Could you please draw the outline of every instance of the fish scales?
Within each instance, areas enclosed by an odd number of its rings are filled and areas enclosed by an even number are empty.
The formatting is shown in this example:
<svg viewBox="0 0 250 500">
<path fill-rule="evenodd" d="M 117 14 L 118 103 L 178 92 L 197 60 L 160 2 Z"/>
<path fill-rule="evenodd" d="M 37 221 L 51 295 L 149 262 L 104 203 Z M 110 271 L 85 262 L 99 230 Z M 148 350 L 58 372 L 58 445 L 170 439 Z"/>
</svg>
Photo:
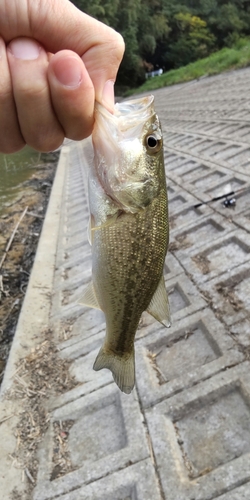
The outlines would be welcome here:
<svg viewBox="0 0 250 500">
<path fill-rule="evenodd" d="M 94 167 L 90 169 L 89 191 L 91 219 L 90 239 L 92 243 L 92 280 L 80 302 L 89 306 L 99 308 L 104 312 L 106 321 L 106 334 L 104 342 L 94 364 L 95 371 L 104 368 L 110 369 L 117 384 L 123 392 L 130 393 L 135 384 L 134 340 L 142 312 L 146 310 L 155 318 L 166 326 L 170 326 L 168 301 L 163 274 L 163 269 L 168 243 L 168 215 L 166 183 L 163 156 L 162 134 L 158 118 L 153 108 L 153 95 L 116 105 L 114 116 L 99 104 L 96 110 L 96 122 L 93 134 L 93 142 L 95 154 Z"/>
<path fill-rule="evenodd" d="M 107 338 L 110 348 L 120 354 L 132 348 L 135 334 L 139 323 L 142 312 L 146 310 L 157 287 L 162 274 L 166 251 L 167 237 L 167 220 L 165 216 L 166 204 L 166 192 L 163 188 L 159 197 L 143 210 L 134 215 L 127 214 L 118 218 L 115 225 L 96 231 L 93 246 L 93 252 L 100 256 L 96 263 L 95 261 L 94 284 L 97 280 L 96 293 L 99 304 L 104 312 L 110 310 L 106 318 L 107 326 Z M 112 301 L 112 308 L 109 306 Z"/>
</svg>

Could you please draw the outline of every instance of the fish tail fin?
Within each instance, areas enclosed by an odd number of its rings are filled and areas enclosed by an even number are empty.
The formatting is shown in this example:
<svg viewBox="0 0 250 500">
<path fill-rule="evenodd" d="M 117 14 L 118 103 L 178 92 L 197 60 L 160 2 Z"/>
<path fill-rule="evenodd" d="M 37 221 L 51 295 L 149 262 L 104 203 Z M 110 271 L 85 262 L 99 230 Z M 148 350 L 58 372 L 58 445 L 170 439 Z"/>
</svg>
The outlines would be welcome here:
<svg viewBox="0 0 250 500">
<path fill-rule="evenodd" d="M 119 356 L 109 351 L 106 351 L 104 347 L 102 347 L 99 352 L 95 361 L 93 368 L 96 372 L 104 368 L 108 368 L 112 373 L 115 382 L 123 393 L 130 394 L 135 384 L 135 372 L 134 349 L 129 355 Z"/>
</svg>

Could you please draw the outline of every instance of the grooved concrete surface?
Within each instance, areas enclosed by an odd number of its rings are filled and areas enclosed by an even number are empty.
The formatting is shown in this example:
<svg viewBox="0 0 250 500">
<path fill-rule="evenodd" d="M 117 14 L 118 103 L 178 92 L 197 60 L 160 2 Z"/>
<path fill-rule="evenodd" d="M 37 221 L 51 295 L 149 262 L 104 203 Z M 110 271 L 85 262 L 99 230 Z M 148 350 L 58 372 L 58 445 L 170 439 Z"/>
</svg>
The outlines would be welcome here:
<svg viewBox="0 0 250 500">
<path fill-rule="evenodd" d="M 89 141 L 66 148 L 62 152 L 63 166 L 58 171 L 55 186 L 65 170 L 65 178 L 59 210 L 48 209 L 47 219 L 54 217 L 56 235 L 55 270 L 51 285 L 52 290 L 49 323 L 62 358 L 70 361 L 70 373 L 79 382 L 76 387 L 49 401 L 50 421 L 49 427 L 39 447 L 38 458 L 39 462 L 37 483 L 29 497 L 35 500 L 211 500 L 245 500 L 250 498 L 250 330 L 249 310 L 250 294 L 250 68 L 191 83 L 155 91 L 156 107 L 162 122 L 165 144 L 165 164 L 168 183 L 171 238 L 170 250 L 166 259 L 165 274 L 172 314 L 172 327 L 166 330 L 145 312 L 136 339 L 136 389 L 129 397 L 119 392 L 109 371 L 93 372 L 92 366 L 105 332 L 104 318 L 100 312 L 80 306 L 77 301 L 91 277 L 91 253 L 87 238 L 88 210 L 84 163 L 89 152 Z M 67 448 L 71 469 L 63 474 L 55 466 L 54 424 L 69 423 Z M 220 200 L 194 208 L 195 204 L 223 194 L 223 190 L 236 191 L 236 208 L 226 208 Z M 11 498 L 9 482 L 19 471 L 6 472 L 3 465 L 0 469 L 5 499 Z M 18 355 L 14 348 L 3 387 L 8 388 Z M 0 427 L 0 436 L 11 437 L 15 428 L 5 422 Z M 25 302 L 22 315 L 29 314 L 29 301 Z"/>
</svg>

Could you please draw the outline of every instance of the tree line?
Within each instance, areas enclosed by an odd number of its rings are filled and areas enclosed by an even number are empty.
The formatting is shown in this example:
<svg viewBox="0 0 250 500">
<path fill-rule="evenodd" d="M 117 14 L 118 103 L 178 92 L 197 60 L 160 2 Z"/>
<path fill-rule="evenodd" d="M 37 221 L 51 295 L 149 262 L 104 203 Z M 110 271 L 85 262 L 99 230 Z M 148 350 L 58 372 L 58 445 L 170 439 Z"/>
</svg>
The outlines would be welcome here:
<svg viewBox="0 0 250 500">
<path fill-rule="evenodd" d="M 145 79 L 145 73 L 162 67 L 165 71 L 180 67 L 196 60 L 207 56 L 211 53 L 225 46 L 231 47 L 239 38 L 250 35 L 250 0 L 121 0 L 71 0 L 81 10 L 114 28 L 123 35 L 126 46 L 125 55 L 120 68 L 117 80 L 118 85 L 126 87 L 134 87 L 141 84 Z"/>
</svg>

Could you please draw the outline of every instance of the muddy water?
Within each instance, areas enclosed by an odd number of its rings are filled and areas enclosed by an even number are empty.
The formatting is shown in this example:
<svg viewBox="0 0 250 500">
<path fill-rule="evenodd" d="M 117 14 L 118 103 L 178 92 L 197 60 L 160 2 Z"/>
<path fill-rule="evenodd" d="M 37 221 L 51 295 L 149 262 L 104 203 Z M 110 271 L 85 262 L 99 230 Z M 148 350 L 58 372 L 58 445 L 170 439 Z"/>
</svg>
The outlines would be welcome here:
<svg viewBox="0 0 250 500">
<path fill-rule="evenodd" d="M 15 154 L 7 155 L 0 154 L 0 215 L 4 214 L 5 207 L 12 203 L 14 199 L 22 193 L 22 184 L 30 178 L 34 172 L 34 168 L 39 162 L 41 154 L 26 146 L 23 150 Z"/>
</svg>

